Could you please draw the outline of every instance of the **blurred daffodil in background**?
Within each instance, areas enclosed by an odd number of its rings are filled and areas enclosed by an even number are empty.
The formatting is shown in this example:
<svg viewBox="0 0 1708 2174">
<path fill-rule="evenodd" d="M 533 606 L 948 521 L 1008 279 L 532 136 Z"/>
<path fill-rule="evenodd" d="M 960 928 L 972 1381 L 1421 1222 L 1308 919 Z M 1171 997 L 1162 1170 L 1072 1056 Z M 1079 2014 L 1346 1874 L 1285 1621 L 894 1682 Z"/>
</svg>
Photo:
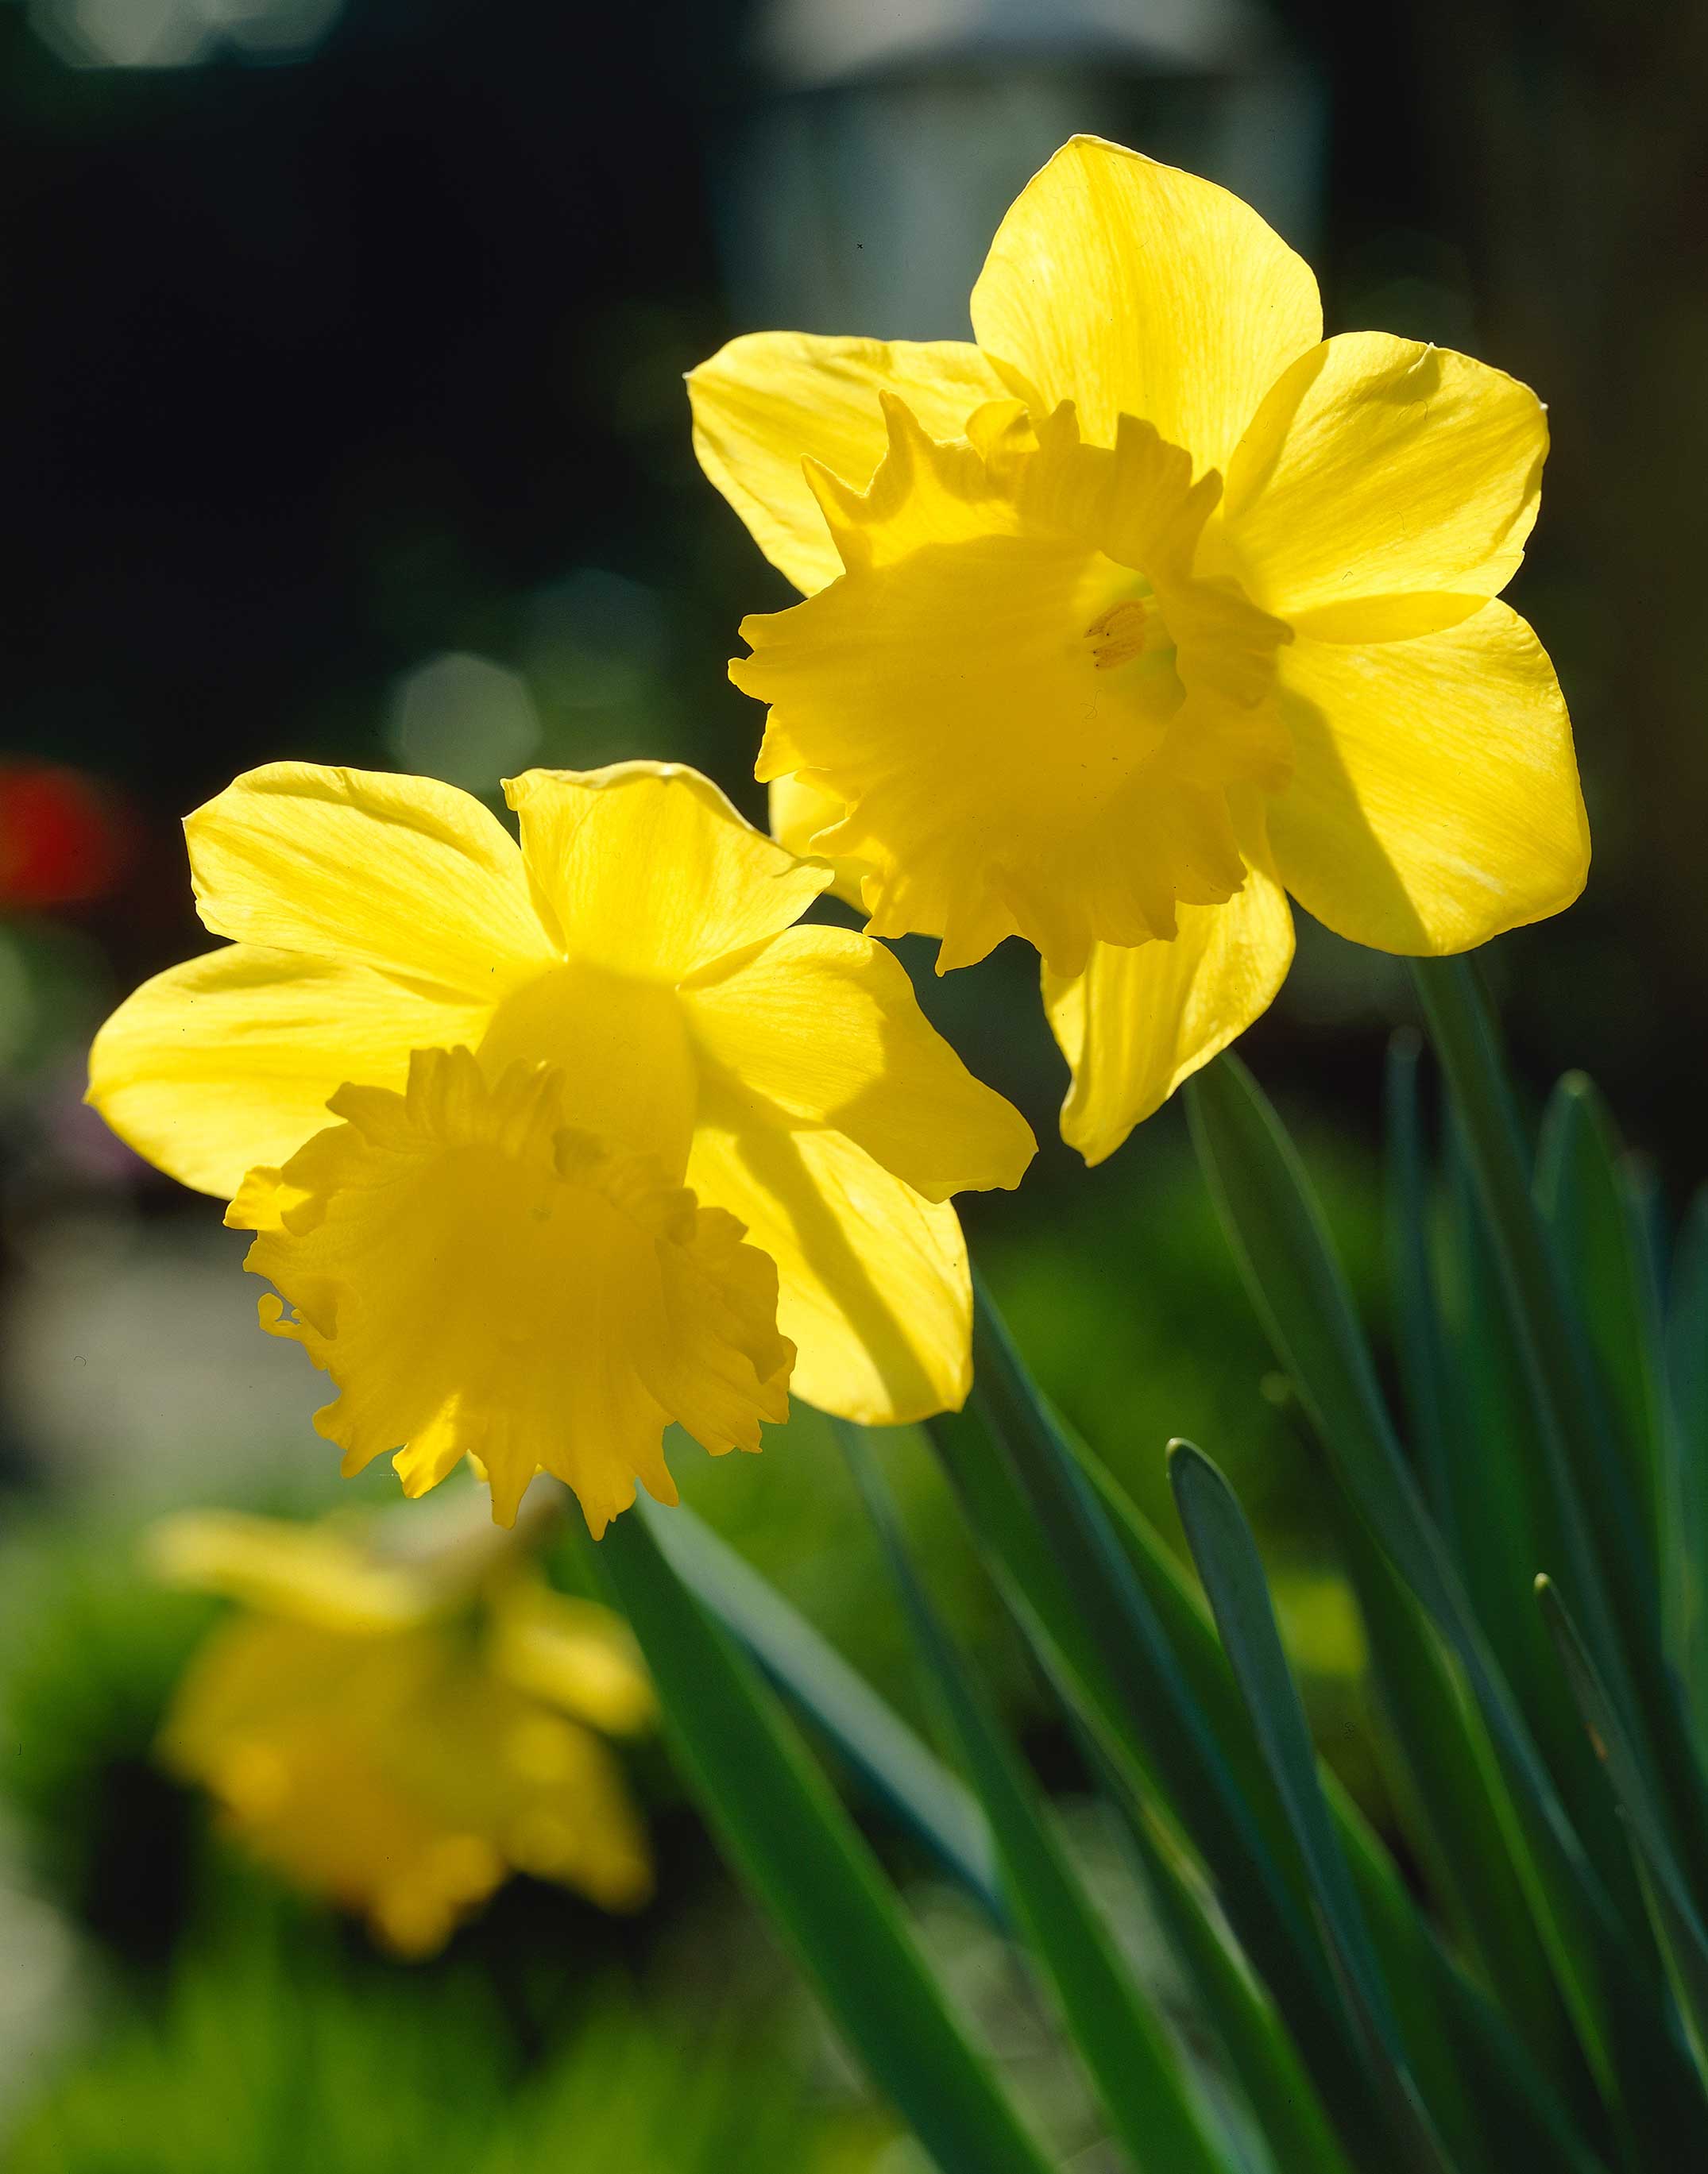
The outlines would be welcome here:
<svg viewBox="0 0 1708 2174">
<path fill-rule="evenodd" d="M 970 1382 L 970 1282 L 953 1193 L 1017 1182 L 1035 1149 L 1029 1127 L 927 1025 L 900 964 L 865 936 L 793 924 L 831 879 L 750 827 L 704 776 L 676 766 L 636 762 L 587 773 L 532 771 L 507 786 L 522 844 L 474 798 L 432 780 L 280 763 L 246 775 L 188 821 L 190 857 L 202 918 L 233 944 L 154 977 L 108 1020 L 92 1051 L 89 1097 L 125 1140 L 183 1182 L 232 1198 L 227 1221 L 257 1234 L 248 1263 L 281 1294 L 261 1301 L 264 1325 L 302 1342 L 342 1393 L 316 1420 L 354 1471 L 392 1451 L 408 1493 L 429 1490 L 468 1454 L 490 1482 L 495 1517 L 506 1522 L 542 1467 L 572 1486 L 596 1536 L 642 1484 L 673 1501 L 661 1437 L 674 1420 L 712 1452 L 759 1447 L 761 1423 L 785 1418 L 788 1385 L 826 1410 L 870 1423 L 907 1420 L 961 1403 Z"/>
<path fill-rule="evenodd" d="M 362 1917 L 384 1946 L 408 1957 L 430 1954 L 516 1870 L 573 1888 L 608 1910 L 632 1910 L 649 1899 L 653 1880 L 646 1836 L 605 1735 L 631 1736 L 651 1727 L 654 1699 L 624 1625 L 603 1608 L 550 1590 L 519 1548 L 468 1528 L 459 1504 L 450 1525 L 398 1553 L 386 1518 L 299 1524 L 230 1513 L 186 1512 L 163 1522 L 151 1535 L 151 1560 L 163 1579 L 241 1603 L 195 1653 L 160 1733 L 159 1756 L 176 1774 L 208 1790 L 241 1846 L 302 1890 Z"/>
<path fill-rule="evenodd" d="M 1091 138 L 1075 138 L 1025 189 L 1001 224 L 971 299 L 976 343 L 909 343 L 770 333 L 738 338 L 690 376 L 700 462 L 806 602 L 742 625 L 754 655 L 731 666 L 736 683 L 771 706 L 757 775 L 772 781 L 774 828 L 796 850 L 827 856 L 879 935 L 936 935 L 941 970 L 976 961 L 1011 933 L 1038 947 L 1049 1019 L 1073 1073 L 1063 1134 L 1095 1162 L 1273 1000 L 1293 955 L 1289 893 L 1340 935 L 1396 954 L 1457 953 L 1567 906 L 1584 884 L 1589 846 L 1569 722 L 1552 666 L 1527 624 L 1496 598 L 1518 567 L 1537 510 L 1548 426 L 1529 389 L 1468 357 L 1373 332 L 1325 338 L 1313 273 L 1251 209 L 1219 187 Z"/>
</svg>

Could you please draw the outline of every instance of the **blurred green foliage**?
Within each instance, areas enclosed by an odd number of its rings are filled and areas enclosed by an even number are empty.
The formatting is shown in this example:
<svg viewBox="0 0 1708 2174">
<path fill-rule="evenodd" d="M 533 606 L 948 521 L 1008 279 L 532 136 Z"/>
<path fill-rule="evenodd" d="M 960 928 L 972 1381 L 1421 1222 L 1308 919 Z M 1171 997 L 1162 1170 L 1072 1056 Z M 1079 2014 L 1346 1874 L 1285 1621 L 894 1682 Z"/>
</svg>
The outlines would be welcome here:
<svg viewBox="0 0 1708 2174">
<path fill-rule="evenodd" d="M 331 1934 L 251 1896 L 213 1939 L 187 1945 L 157 1998 L 120 2005 L 91 2044 L 73 2058 L 23 2117 L 6 2157 L 15 2174 L 408 2174 L 432 2166 L 468 2174 L 516 2174 L 545 2166 L 631 2174 L 715 2174 L 739 2165 L 842 2174 L 868 2166 L 882 2128 L 868 2116 L 808 2088 L 798 2060 L 783 2061 L 749 2029 L 737 2050 L 717 2023 L 646 2004 L 621 1983 L 593 1984 L 552 2018 L 550 2053 L 527 2060 L 513 1999 L 465 1967 L 439 1973 L 354 1970 Z"/>
</svg>

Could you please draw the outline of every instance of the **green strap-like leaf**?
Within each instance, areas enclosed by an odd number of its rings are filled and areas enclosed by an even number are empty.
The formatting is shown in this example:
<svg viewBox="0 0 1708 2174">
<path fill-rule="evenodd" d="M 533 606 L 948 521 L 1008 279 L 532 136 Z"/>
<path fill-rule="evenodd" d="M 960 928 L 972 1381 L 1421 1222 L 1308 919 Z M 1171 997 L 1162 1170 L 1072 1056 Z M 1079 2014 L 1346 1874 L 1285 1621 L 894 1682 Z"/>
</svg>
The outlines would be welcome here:
<svg viewBox="0 0 1708 2174">
<path fill-rule="evenodd" d="M 1529 1398 L 1509 1290 L 1496 1269 L 1484 1208 L 1467 1165 L 1460 1127 L 1450 1120 L 1444 1144 L 1447 1201 L 1440 1262 L 1445 1326 L 1451 1358 L 1447 1387 L 1451 1422 L 1463 1448 L 1450 1464 L 1459 1566 L 1477 1616 L 1524 1712 L 1576 1832 L 1629 1934 L 1647 1977 L 1654 1964 L 1635 1870 L 1609 1792 L 1586 1738 L 1532 1593 L 1538 1566 L 1571 1562 L 1581 1551 L 1581 1540 L 1568 1549 L 1562 1518 L 1574 1512 L 1576 1495 L 1563 1480 L 1560 1447 L 1541 1422 Z"/>
<path fill-rule="evenodd" d="M 1699 1832 L 1708 1821 L 1708 1790 L 1659 1636 L 1661 1598 L 1625 1460 L 1619 1456 L 1602 1382 L 1532 1197 L 1528 1168 L 1493 1028 L 1468 965 L 1462 958 L 1413 960 L 1413 976 L 1463 1129 L 1468 1158 L 1484 1200 L 1499 1266 L 1511 1293 L 1536 1408 L 1565 1447 L 1592 1556 L 1569 1565 L 1597 1668 L 1629 1721 L 1635 1747 L 1656 1771 L 1657 1807 L 1678 1835 Z"/>
<path fill-rule="evenodd" d="M 1315 1752 L 1295 1680 L 1285 1658 L 1256 1544 L 1240 1506 L 1218 1468 L 1188 1443 L 1170 1447 L 1170 1472 L 1182 1523 L 1224 1644 L 1305 1860 L 1326 1938 L 1367 2049 L 1387 2086 L 1385 2096 L 1404 2164 L 1430 2174 L 1451 2174 L 1451 2164 L 1416 2087 L 1376 1955 L 1319 1784 Z"/>
<path fill-rule="evenodd" d="M 1653 1590 L 1674 1510 L 1666 1486 L 1664 1372 L 1653 1268 L 1620 1165 L 1622 1149 L 1612 1117 L 1592 1080 L 1574 1072 L 1559 1081 L 1544 1116 L 1538 1146 L 1535 1192 L 1581 1335 L 1587 1338 L 1617 1425 L 1614 1438 L 1627 1454 L 1631 1509 L 1642 1512 L 1640 1547 Z"/>
<path fill-rule="evenodd" d="M 1611 1699 L 1578 1629 L 1549 1577 L 1536 1580 L 1536 1593 L 1587 1729 L 1603 1759 L 1627 1822 L 1661 1948 L 1699 2071 L 1708 2082 L 1708 1937 L 1684 1878 L 1646 1772 L 1622 1717 Z"/>
<path fill-rule="evenodd" d="M 1390 1041 L 1386 1074 L 1387 1161 L 1387 1252 L 1394 1298 L 1398 1355 L 1420 1479 L 1435 1521 L 1451 1539 L 1453 1536 L 1446 1359 L 1430 1271 L 1429 1241 L 1431 1208 L 1430 1170 L 1419 1106 L 1419 1073 L 1422 1041 L 1414 1028 L 1397 1030 Z"/>
<path fill-rule="evenodd" d="M 1203 1863 L 1244 1955 L 1281 2016 L 1351 2158 L 1362 2164 L 1390 2146 L 1387 2128 L 1312 1917 L 1308 1886 L 1291 1833 L 1213 1630 L 1175 1574 L 1161 1573 L 1162 1542 L 1101 1521 L 1104 1539 L 1122 1557 L 1126 1575 L 1097 1614 L 1085 1605 L 1086 1576 L 1061 1544 L 1062 1519 L 1039 1510 L 1040 1492 L 1022 1488 L 1020 1458 L 1047 1470 L 1058 1459 L 1072 1470 L 1062 1489 L 1078 1507 L 1089 1481 L 1054 1416 L 1025 1371 L 986 1292 L 975 1285 L 976 1411 L 932 1420 L 927 1427 L 1006 1598 L 1070 1712 L 1076 1716 L 1108 1779 L 1112 1800 L 1129 1822 L 1158 1820 Z M 1122 1621 L 1124 1584 L 1138 1582 L 1148 1604 L 1141 1621 L 1144 1639 L 1159 1631 L 1166 1664 L 1152 1668 L 1144 1643 L 1117 1627 L 1108 1636 L 1098 1625 Z M 1213 1766 L 1195 1758 L 1196 1731 L 1207 1732 L 1219 1755 Z M 1192 1729 L 1173 1725 L 1182 1707 Z"/>
<path fill-rule="evenodd" d="M 643 1519 L 631 1512 L 614 1521 L 598 1550 L 651 1669 L 673 1739 L 708 1817 L 878 2087 L 895 2105 L 945 2174 L 1046 2174 L 1048 2161 L 1019 2122 L 987 2063 L 973 2049 L 954 2019 L 870 1852 L 745 1657 L 668 1565 Z"/>
<path fill-rule="evenodd" d="M 1543 2167 L 1572 2174 L 1605 2174 L 1608 2161 L 1600 2150 L 1608 2123 L 1598 2114 L 1586 2128 L 1571 2102 L 1532 2060 L 1508 2020 L 1451 1955 L 1419 1910 L 1391 1855 L 1327 1766 L 1319 1763 L 1319 1777 L 1421 2088 L 1464 2174 L 1510 2174 L 1513 2168 Z"/>
<path fill-rule="evenodd" d="M 1167 2035 L 1149 2008 L 1062 1847 L 1040 1790 L 970 1675 L 915 1572 L 884 1482 L 856 1428 L 834 1422 L 901 1595 L 919 1651 L 996 1840 L 1008 1893 L 1030 1949 L 1055 1988 L 1069 2037 L 1083 2059 L 1114 2129 L 1144 2174 L 1229 2174 L 1230 2161 L 1212 2135 Z"/>
<path fill-rule="evenodd" d="M 988 1829 L 966 1789 L 801 1614 L 686 1506 L 667 1510 L 645 1501 L 637 1504 L 659 1546 L 682 1579 L 755 1658 L 773 1682 L 823 1731 L 878 1800 L 915 1833 L 946 1872 L 980 1902 L 995 1923 L 1004 1917 Z"/>
<path fill-rule="evenodd" d="M 1224 1055 L 1188 1084 L 1188 1112 L 1202 1162 L 1254 1305 L 1295 1386 L 1337 1481 L 1459 1658 L 1526 1814 L 1525 1847 L 1514 1860 L 1597 2073 L 1607 2071 L 1607 2004 L 1593 1959 L 1603 1944 L 1619 1945 L 1624 1935 L 1465 1597 L 1462 1583 L 1400 1449 L 1351 1299 L 1301 1165 L 1268 1104 L 1241 1064 Z"/>
<path fill-rule="evenodd" d="M 1301 1868 L 1266 1773 L 1259 1775 L 1270 1811 L 1249 1798 L 1174 1654 L 1157 1612 L 981 1285 L 975 1284 L 975 1383 L 970 1413 L 931 1420 L 927 1430 L 968 1506 L 970 1518 L 1046 1668 L 1055 1652 L 1067 1656 L 1072 1674 L 1060 1686 L 1068 1699 L 1089 1698 L 1090 1725 L 1112 1738 L 1210 1869 L 1219 1898 L 1251 1960 L 1286 2018 L 1312 2076 L 1354 2155 L 1379 2139 L 1383 2127 L 1310 1911 Z"/>
<path fill-rule="evenodd" d="M 1424 1856 L 1444 1896 L 1459 1939 L 1544 2069 L 1554 2074 L 1583 2118 L 1588 2118 L 1593 2091 L 1543 1946 L 1513 1869 L 1513 1857 L 1524 1847 L 1518 1817 L 1481 1722 L 1439 1636 L 1359 1518 L 1343 1507 L 1338 1521 L 1340 1554 L 1364 1619 L 1376 1690 L 1404 1768 L 1401 1801 L 1411 1807 Z"/>
<path fill-rule="evenodd" d="M 985 1545 L 987 1561 L 1077 1730 L 1111 1807 L 1127 1830 L 1159 1918 L 1257 2117 L 1278 2174 L 1347 2174 L 1322 2101 L 1269 1994 L 1230 1946 L 1226 1922 L 1207 1896 L 1177 1821 L 1161 1811 L 1158 1782 L 1101 1652 L 1085 1635 L 1068 1587 L 1010 1471 L 976 1420 L 952 1414 L 932 1424 L 937 1447 Z M 1159 1535 L 1099 1463 L 1076 1441 L 1072 1445 L 1154 1605 L 1186 1690 L 1215 1738 L 1265 1833 L 1273 1828 L 1297 1865 L 1281 1811 L 1202 1598 Z M 1371 2118 L 1364 2091 L 1326 2093 L 1355 2131 Z"/>
<path fill-rule="evenodd" d="M 1595 2111 L 1573 2095 L 1583 2081 L 1580 2067 L 1538 2074 L 1519 2044 L 1424 1923 L 1389 1852 L 1327 1769 L 1321 1778 L 1343 1851 L 1351 1864 L 1387 1982 L 1398 1989 L 1402 2026 L 1414 2069 L 1446 2129 L 1447 2108 L 1456 2110 L 1448 2139 L 1464 2168 L 1487 2167 L 1499 2174 L 1522 2162 L 1593 2168 L 1593 2154 L 1567 2145 L 1566 2106 L 1594 2128 Z M 1082 1446 L 1077 1449 L 1165 1625 L 1172 1649 L 1225 1751 L 1242 1763 L 1246 1745 L 1261 1767 L 1262 1755 L 1200 1593 L 1143 1514 Z M 1498 2119 L 1466 2096 L 1462 2078 L 1473 2072 L 1500 2078 Z M 1488 1877 L 1492 1885 L 1503 1878 L 1503 1858 L 1491 1852 Z M 1522 1912 L 1521 1897 L 1511 1894 L 1507 1906 Z M 1118 1808 L 1126 1810 L 1117 1787 L 1110 1792 Z"/>
<path fill-rule="evenodd" d="M 1682 1593 L 1679 1672 L 1693 1707 L 1699 1739 L 1708 1743 L 1708 1189 L 1697 1195 L 1680 1234 L 1671 1281 L 1667 1329 L 1669 1391 L 1679 1477 L 1679 1528 L 1673 1541 Z"/>
<path fill-rule="evenodd" d="M 1154 1818 L 1129 1777 L 1089 1735 L 1084 1739 L 1091 1765 L 1104 1777 L 1105 1795 L 1132 1841 L 1136 1863 L 1159 1923 L 1249 2106 L 1276 2174 L 1350 2174 L 1350 2168 L 1313 2085 L 1273 2004 L 1231 1945 L 1224 1921 L 1208 1897 L 1189 1861 Z"/>
</svg>

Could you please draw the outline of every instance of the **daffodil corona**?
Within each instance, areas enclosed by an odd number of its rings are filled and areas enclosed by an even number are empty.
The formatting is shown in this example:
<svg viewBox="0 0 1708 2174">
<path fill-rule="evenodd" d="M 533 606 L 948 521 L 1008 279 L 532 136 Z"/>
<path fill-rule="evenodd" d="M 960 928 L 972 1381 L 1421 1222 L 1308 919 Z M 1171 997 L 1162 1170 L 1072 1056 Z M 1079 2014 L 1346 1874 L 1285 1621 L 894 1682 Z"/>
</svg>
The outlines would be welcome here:
<svg viewBox="0 0 1708 2174">
<path fill-rule="evenodd" d="M 786 1417 L 788 1386 L 830 1411 L 878 1424 L 957 1406 L 969 1386 L 970 1286 L 953 1192 L 1017 1182 L 1034 1149 L 1024 1120 L 970 1074 L 922 1018 L 900 965 L 868 937 L 794 922 L 830 878 L 749 827 L 707 780 L 675 766 L 634 764 L 590 773 L 532 772 L 506 787 L 521 821 L 521 846 L 476 799 L 433 781 L 284 764 L 247 774 L 189 820 L 190 857 L 203 919 L 235 943 L 148 982 L 106 1023 L 92 1051 L 90 1100 L 138 1150 L 186 1183 L 231 1198 L 227 1222 L 257 1233 L 246 1263 L 275 1286 L 260 1305 L 264 1326 L 300 1341 L 341 1393 L 316 1420 L 354 1470 L 391 1451 L 408 1493 L 432 1487 L 465 1455 L 479 1462 L 505 1522 L 541 1468 L 571 1485 L 596 1535 L 642 1484 L 673 1501 L 661 1437 L 674 1420 L 712 1452 L 759 1447 L 761 1424 Z"/>
<path fill-rule="evenodd" d="M 772 783 L 774 828 L 797 851 L 825 856 L 878 933 L 938 936 L 940 969 L 975 962 L 1010 933 L 1037 946 L 1050 1019 L 1073 1071 L 1063 1133 L 1096 1161 L 1269 1003 L 1294 947 L 1288 893 L 1343 936 L 1395 953 L 1452 953 L 1564 908 L 1583 885 L 1589 846 L 1568 720 L 1551 664 L 1527 625 L 1497 599 L 1533 525 L 1547 438 L 1543 408 L 1527 387 L 1467 357 L 1375 333 L 1326 339 L 1311 270 L 1248 207 L 1215 186 L 1091 138 L 1074 138 L 1027 187 L 998 231 L 971 299 L 976 345 L 763 334 L 738 338 L 689 378 L 701 464 L 806 601 L 742 626 L 753 652 L 731 675 L 770 709 L 757 775 Z"/>
</svg>

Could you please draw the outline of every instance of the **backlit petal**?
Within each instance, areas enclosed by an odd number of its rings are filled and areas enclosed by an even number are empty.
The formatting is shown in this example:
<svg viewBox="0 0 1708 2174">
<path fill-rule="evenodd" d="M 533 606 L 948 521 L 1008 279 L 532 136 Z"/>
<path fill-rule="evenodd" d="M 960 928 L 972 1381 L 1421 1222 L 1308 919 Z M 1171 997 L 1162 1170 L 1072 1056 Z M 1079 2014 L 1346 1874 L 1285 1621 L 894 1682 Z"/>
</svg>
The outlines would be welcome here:
<svg viewBox="0 0 1708 2174">
<path fill-rule="evenodd" d="M 1127 948 L 1096 945 L 1084 974 L 1067 982 L 1044 971 L 1044 994 L 1050 1022 L 1073 1074 L 1062 1116 L 1062 1136 L 1093 1165 L 1105 1160 L 1193 1073 L 1229 1045 L 1267 1008 L 1284 980 L 1294 952 L 1292 919 L 1284 891 L 1273 878 L 1254 866 L 1243 889 L 1224 905 L 1182 908 L 1176 940 Z"/>
<path fill-rule="evenodd" d="M 419 991 L 361 965 L 237 944 L 168 970 L 139 987 L 103 1025 L 91 1050 L 89 1098 L 116 1132 L 149 1160 L 187 1185 L 229 1199 L 251 1166 L 283 1162 L 327 1122 L 327 1099 L 348 1080 L 401 1087 L 411 1048 L 477 1040 L 486 1013 L 480 1001 Z"/>
<path fill-rule="evenodd" d="M 1014 390 L 977 348 L 966 342 L 907 343 L 767 332 L 738 337 L 689 376 L 695 450 L 707 476 L 738 511 L 766 556 L 803 592 L 812 593 L 842 571 L 822 513 L 803 471 L 808 457 L 857 489 L 865 488 L 885 448 L 879 394 L 900 393 L 934 436 L 959 438 L 975 409 Z"/>
<path fill-rule="evenodd" d="M 1222 510 L 1240 578 L 1260 603 L 1328 638 L 1383 639 L 1371 607 L 1424 592 L 1447 602 L 1449 620 L 1467 615 L 1512 578 L 1536 515 L 1548 438 L 1545 410 L 1527 386 L 1466 356 L 1374 332 L 1333 338 L 1295 363 L 1271 390 L 1230 462 Z M 1367 628 L 1354 620 L 1343 635 L 1332 615 L 1361 604 Z"/>
<path fill-rule="evenodd" d="M 516 846 L 495 818 L 473 797 L 432 779 L 279 762 L 246 773 L 189 818 L 186 826 L 198 911 L 214 933 L 255 944 L 379 967 L 463 996 L 495 998 L 552 958 L 532 907 Z"/>
<path fill-rule="evenodd" d="M 559 932 L 565 956 L 603 970 L 673 983 L 792 925 L 830 880 L 825 867 L 804 864 L 745 820 L 716 786 L 691 768 L 649 762 L 630 762 L 590 772 L 533 771 L 505 783 L 506 795 L 520 818 L 524 856 L 542 910 Z"/>
<path fill-rule="evenodd" d="M 959 1190 L 1016 1186 L 1036 1149 L 1030 1128 L 1007 1101 L 975 1079 L 922 1014 L 905 971 L 893 955 L 868 938 L 842 929 L 792 928 L 687 993 L 692 1030 L 703 1052 L 750 1095 L 772 1106 L 780 1127 L 823 1128 L 846 1134 L 891 1172 L 930 1199 L 942 1201 Z"/>
<path fill-rule="evenodd" d="M 846 1137 L 831 1132 L 781 1131 L 735 1106 L 708 1113 L 696 1138 L 689 1176 L 699 1197 L 728 1209 L 778 1267 L 778 1326 L 799 1349 L 792 1390 L 821 1409 L 866 1425 L 900 1424 L 961 1405 L 970 1385 L 970 1284 L 964 1241 L 953 1207 L 926 1202 Z"/>
<path fill-rule="evenodd" d="M 774 779 L 769 787 L 769 819 L 772 836 L 789 852 L 803 858 L 828 858 L 818 848 L 817 836 L 839 824 L 846 808 L 842 798 L 803 775 L 792 774 Z M 858 861 L 844 857 L 831 860 L 833 876 L 829 892 L 857 909 L 861 906 L 862 879 L 870 871 Z"/>
<path fill-rule="evenodd" d="M 1059 150 L 1008 212 L 972 295 L 973 324 L 981 348 L 1031 380 L 1046 409 L 1067 398 L 1076 401 L 1087 441 L 1112 446 L 1119 414 L 1150 421 L 1165 439 L 1191 452 L 1197 473 L 1224 468 L 1268 388 L 1290 362 L 1322 340 L 1321 305 L 1311 270 L 1246 203 L 1215 185 L 1093 138 L 1078 137 Z"/>
<path fill-rule="evenodd" d="M 1365 648 L 1301 639 L 1281 652 L 1282 711 L 1296 742 L 1294 783 L 1271 804 L 1270 832 L 1278 870 L 1294 897 L 1340 935 L 1405 955 L 1458 952 L 1560 911 L 1577 897 L 1586 876 L 1590 844 L 1566 711 L 1551 663 L 1527 625 L 1503 604 L 1494 603 L 1446 630 Z"/>
<path fill-rule="evenodd" d="M 712 1452 L 760 1447 L 760 1420 L 785 1418 L 791 1347 L 776 1331 L 776 1272 L 729 1215 L 562 1125 L 562 1079 L 551 1068 L 517 1065 L 490 1085 L 468 1051 L 416 1052 L 405 1095 L 351 1087 L 333 1100 L 342 1123 L 316 1135 L 278 1174 L 292 1203 L 273 1216 L 246 1191 L 227 1219 L 259 1230 L 245 1265 L 271 1281 L 295 1315 L 263 1299 L 262 1324 L 300 1341 L 341 1392 L 315 1425 L 343 1448 L 349 1474 L 392 1451 L 408 1494 L 425 1492 L 467 1455 L 480 1459 L 492 1486 L 495 1517 L 507 1525 L 536 1470 L 548 1468 L 576 1490 L 594 1535 L 633 1499 L 637 1477 L 661 1501 L 675 1499 L 662 1449 L 662 1428 L 674 1419 Z"/>
</svg>

